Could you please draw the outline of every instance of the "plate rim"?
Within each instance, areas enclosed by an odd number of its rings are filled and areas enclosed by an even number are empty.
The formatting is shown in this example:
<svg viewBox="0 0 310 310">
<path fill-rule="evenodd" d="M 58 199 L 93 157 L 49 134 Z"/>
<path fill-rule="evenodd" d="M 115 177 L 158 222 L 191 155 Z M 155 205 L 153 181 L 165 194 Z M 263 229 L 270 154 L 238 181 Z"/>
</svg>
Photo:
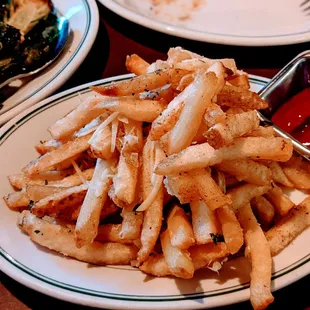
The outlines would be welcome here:
<svg viewBox="0 0 310 310">
<path fill-rule="evenodd" d="M 270 36 L 257 36 L 253 37 L 249 36 L 227 35 L 188 29 L 175 25 L 163 22 L 153 19 L 123 5 L 116 0 L 97 0 L 103 5 L 116 14 L 135 23 L 150 29 L 171 35 L 182 38 L 204 42 L 219 44 L 243 46 L 279 46 L 283 45 L 304 43 L 310 41 L 310 32 L 306 31 L 298 33 Z"/>
<path fill-rule="evenodd" d="M 135 306 L 136 308 L 143 309 L 147 306 L 148 309 L 171 308 L 169 309 L 181 308 L 185 309 L 190 306 L 196 308 L 222 306 L 243 301 L 248 299 L 248 283 L 237 285 L 240 289 L 237 288 L 228 292 L 221 294 L 227 296 L 219 303 L 216 299 L 217 296 L 201 296 L 204 292 L 200 293 L 200 296 L 194 296 L 199 294 L 195 293 L 187 294 L 190 296 L 178 295 L 173 296 L 181 296 L 184 298 L 166 300 L 156 299 L 154 295 L 152 300 L 147 300 L 140 294 L 140 300 L 129 299 L 117 297 L 105 296 L 97 296 L 86 295 L 81 292 L 68 289 L 45 281 L 30 274 L 23 269 L 19 268 L 13 261 L 17 260 L 11 257 L 5 250 L 0 247 L 0 269 L 5 273 L 17 281 L 39 292 L 67 301 L 85 305 L 114 308 L 119 309 L 119 307 L 125 308 L 130 304 Z M 103 84 L 124 79 L 131 78 L 133 74 L 126 74 L 84 84 L 62 92 L 46 99 L 32 106 L 11 120 L 0 129 L 0 134 L 1 140 L 8 138 L 7 134 L 13 129 L 23 126 L 23 120 L 27 121 L 27 117 L 33 114 L 37 109 L 39 114 L 44 111 L 44 107 L 52 106 L 58 104 L 62 101 L 68 100 L 72 96 L 78 96 L 79 91 L 89 92 L 88 88 L 93 85 Z M 294 265 L 303 260 L 307 260 L 293 269 L 293 270 L 285 271 L 278 277 L 276 290 L 288 285 L 300 279 L 310 272 L 310 254 L 290 265 Z M 249 75 L 251 82 L 262 85 L 266 84 L 270 79 L 252 75 Z M 203 303 L 192 305 L 192 299 L 199 299 L 204 298 L 215 299 L 208 305 Z M 284 278 L 294 270 L 294 277 L 287 279 Z M 121 295 L 125 296 L 125 294 L 116 294 L 104 292 L 108 295 Z M 33 272 L 38 273 L 33 269 L 27 268 Z M 222 290 L 230 290 L 233 286 Z M 53 283 L 58 281 L 51 278 Z M 240 295 L 235 296 L 237 290 Z M 182 306 L 180 308 L 180 302 L 182 302 Z M 281 270 L 287 269 L 287 266 Z M 65 283 L 67 286 L 71 286 Z"/>
<path fill-rule="evenodd" d="M 8 121 L 23 111 L 40 101 L 43 100 L 54 92 L 63 84 L 68 80 L 79 67 L 88 54 L 94 43 L 99 29 L 99 11 L 95 0 L 78 0 L 82 5 L 86 12 L 86 24 L 85 31 L 78 44 L 75 50 L 72 51 L 72 54 L 63 66 L 50 78 L 37 89 L 32 92 L 20 101 L 21 102 L 1 115 L 0 116 L 0 126 Z M 63 70 L 66 70 L 66 75 L 60 75 Z M 34 101 L 30 98 L 35 96 L 38 96 Z M 73 33 L 74 33 L 74 29 L 70 28 Z"/>
</svg>

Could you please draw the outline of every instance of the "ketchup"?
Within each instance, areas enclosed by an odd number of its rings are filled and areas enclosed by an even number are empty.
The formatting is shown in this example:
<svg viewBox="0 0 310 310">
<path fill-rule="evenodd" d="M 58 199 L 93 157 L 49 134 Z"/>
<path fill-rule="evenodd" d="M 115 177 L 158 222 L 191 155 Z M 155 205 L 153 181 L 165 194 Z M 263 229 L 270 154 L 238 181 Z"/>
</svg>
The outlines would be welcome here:
<svg viewBox="0 0 310 310">
<path fill-rule="evenodd" d="M 272 117 L 271 120 L 277 125 L 306 146 L 310 148 L 310 88 L 307 88 L 297 94 L 290 99 L 279 108 Z"/>
</svg>

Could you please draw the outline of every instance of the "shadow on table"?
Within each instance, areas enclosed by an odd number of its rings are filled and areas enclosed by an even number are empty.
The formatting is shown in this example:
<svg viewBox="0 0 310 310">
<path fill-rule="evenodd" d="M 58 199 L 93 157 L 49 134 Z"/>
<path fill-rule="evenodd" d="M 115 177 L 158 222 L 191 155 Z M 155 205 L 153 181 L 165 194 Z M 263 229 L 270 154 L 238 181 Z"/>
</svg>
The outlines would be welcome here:
<svg viewBox="0 0 310 310">
<path fill-rule="evenodd" d="M 211 58 L 226 58 L 224 57 L 234 58 L 237 62 L 238 67 L 243 68 L 281 68 L 299 53 L 310 48 L 310 42 L 299 44 L 285 46 L 265 47 L 248 47 L 232 46 L 199 42 L 167 35 L 138 25 L 127 20 L 117 15 L 100 4 L 98 3 L 100 14 L 109 25 L 114 29 L 129 38 L 143 45 L 164 53 L 168 51 L 169 47 L 181 46 L 190 50 L 207 56 Z"/>
</svg>

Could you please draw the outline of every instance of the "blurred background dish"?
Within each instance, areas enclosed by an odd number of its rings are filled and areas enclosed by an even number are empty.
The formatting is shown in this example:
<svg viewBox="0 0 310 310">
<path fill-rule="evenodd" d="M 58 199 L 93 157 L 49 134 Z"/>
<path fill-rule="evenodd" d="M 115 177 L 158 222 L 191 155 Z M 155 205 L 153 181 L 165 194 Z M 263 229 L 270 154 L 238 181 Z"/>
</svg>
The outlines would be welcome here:
<svg viewBox="0 0 310 310">
<path fill-rule="evenodd" d="M 0 112 L 0 125 L 7 121 L 24 110 L 52 93 L 65 83 L 79 66 L 87 55 L 92 46 L 97 34 L 99 22 L 99 16 L 97 6 L 95 0 L 67 0 L 69 1 L 54 0 L 53 3 L 55 8 L 60 14 L 65 16 L 69 20 L 70 34 L 67 39 L 67 43 L 62 53 L 56 61 L 44 71 L 37 76 L 24 79 L 23 80 L 14 82 L 1 90 L 1 95 L 0 100 L 3 106 Z"/>
<path fill-rule="evenodd" d="M 104 5 L 117 14 L 129 20 L 148 28 L 179 37 L 205 42 L 230 45 L 253 46 L 269 46 L 293 44 L 310 41 L 310 9 L 308 0 L 290 0 L 256 1 L 238 0 L 234 1 L 220 0 L 138 0 L 98 0 Z"/>
</svg>

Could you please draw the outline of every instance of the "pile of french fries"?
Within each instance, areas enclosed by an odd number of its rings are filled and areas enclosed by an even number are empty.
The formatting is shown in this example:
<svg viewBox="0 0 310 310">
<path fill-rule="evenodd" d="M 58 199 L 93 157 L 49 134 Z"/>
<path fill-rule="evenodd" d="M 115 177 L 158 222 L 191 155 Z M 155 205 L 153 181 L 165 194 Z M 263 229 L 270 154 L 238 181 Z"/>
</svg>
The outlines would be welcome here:
<svg viewBox="0 0 310 310">
<path fill-rule="evenodd" d="M 35 145 L 40 156 L 22 169 L 21 173 L 8 176 L 16 191 L 4 197 L 9 208 L 21 211 L 17 224 L 34 242 L 65 255 L 93 264 L 129 264 L 148 274 L 160 277 L 169 276 L 191 279 L 197 269 L 208 268 L 217 273 L 228 259 L 244 254 L 252 263 L 250 297 L 254 309 L 264 309 L 274 300 L 270 290 L 272 267 L 272 256 L 280 252 L 310 224 L 310 197 L 297 206 L 283 193 L 283 187 L 310 190 L 310 163 L 294 154 L 291 142 L 277 136 L 271 127 L 262 127 L 256 110 L 265 109 L 268 105 L 255 93 L 251 91 L 247 74 L 238 70 L 233 59 L 209 59 L 178 47 L 169 49 L 167 60 L 150 64 L 136 55 L 127 56 L 126 63 L 128 70 L 136 74 L 134 78 L 92 88 L 95 93 L 47 129 L 53 138 Z"/>
</svg>

